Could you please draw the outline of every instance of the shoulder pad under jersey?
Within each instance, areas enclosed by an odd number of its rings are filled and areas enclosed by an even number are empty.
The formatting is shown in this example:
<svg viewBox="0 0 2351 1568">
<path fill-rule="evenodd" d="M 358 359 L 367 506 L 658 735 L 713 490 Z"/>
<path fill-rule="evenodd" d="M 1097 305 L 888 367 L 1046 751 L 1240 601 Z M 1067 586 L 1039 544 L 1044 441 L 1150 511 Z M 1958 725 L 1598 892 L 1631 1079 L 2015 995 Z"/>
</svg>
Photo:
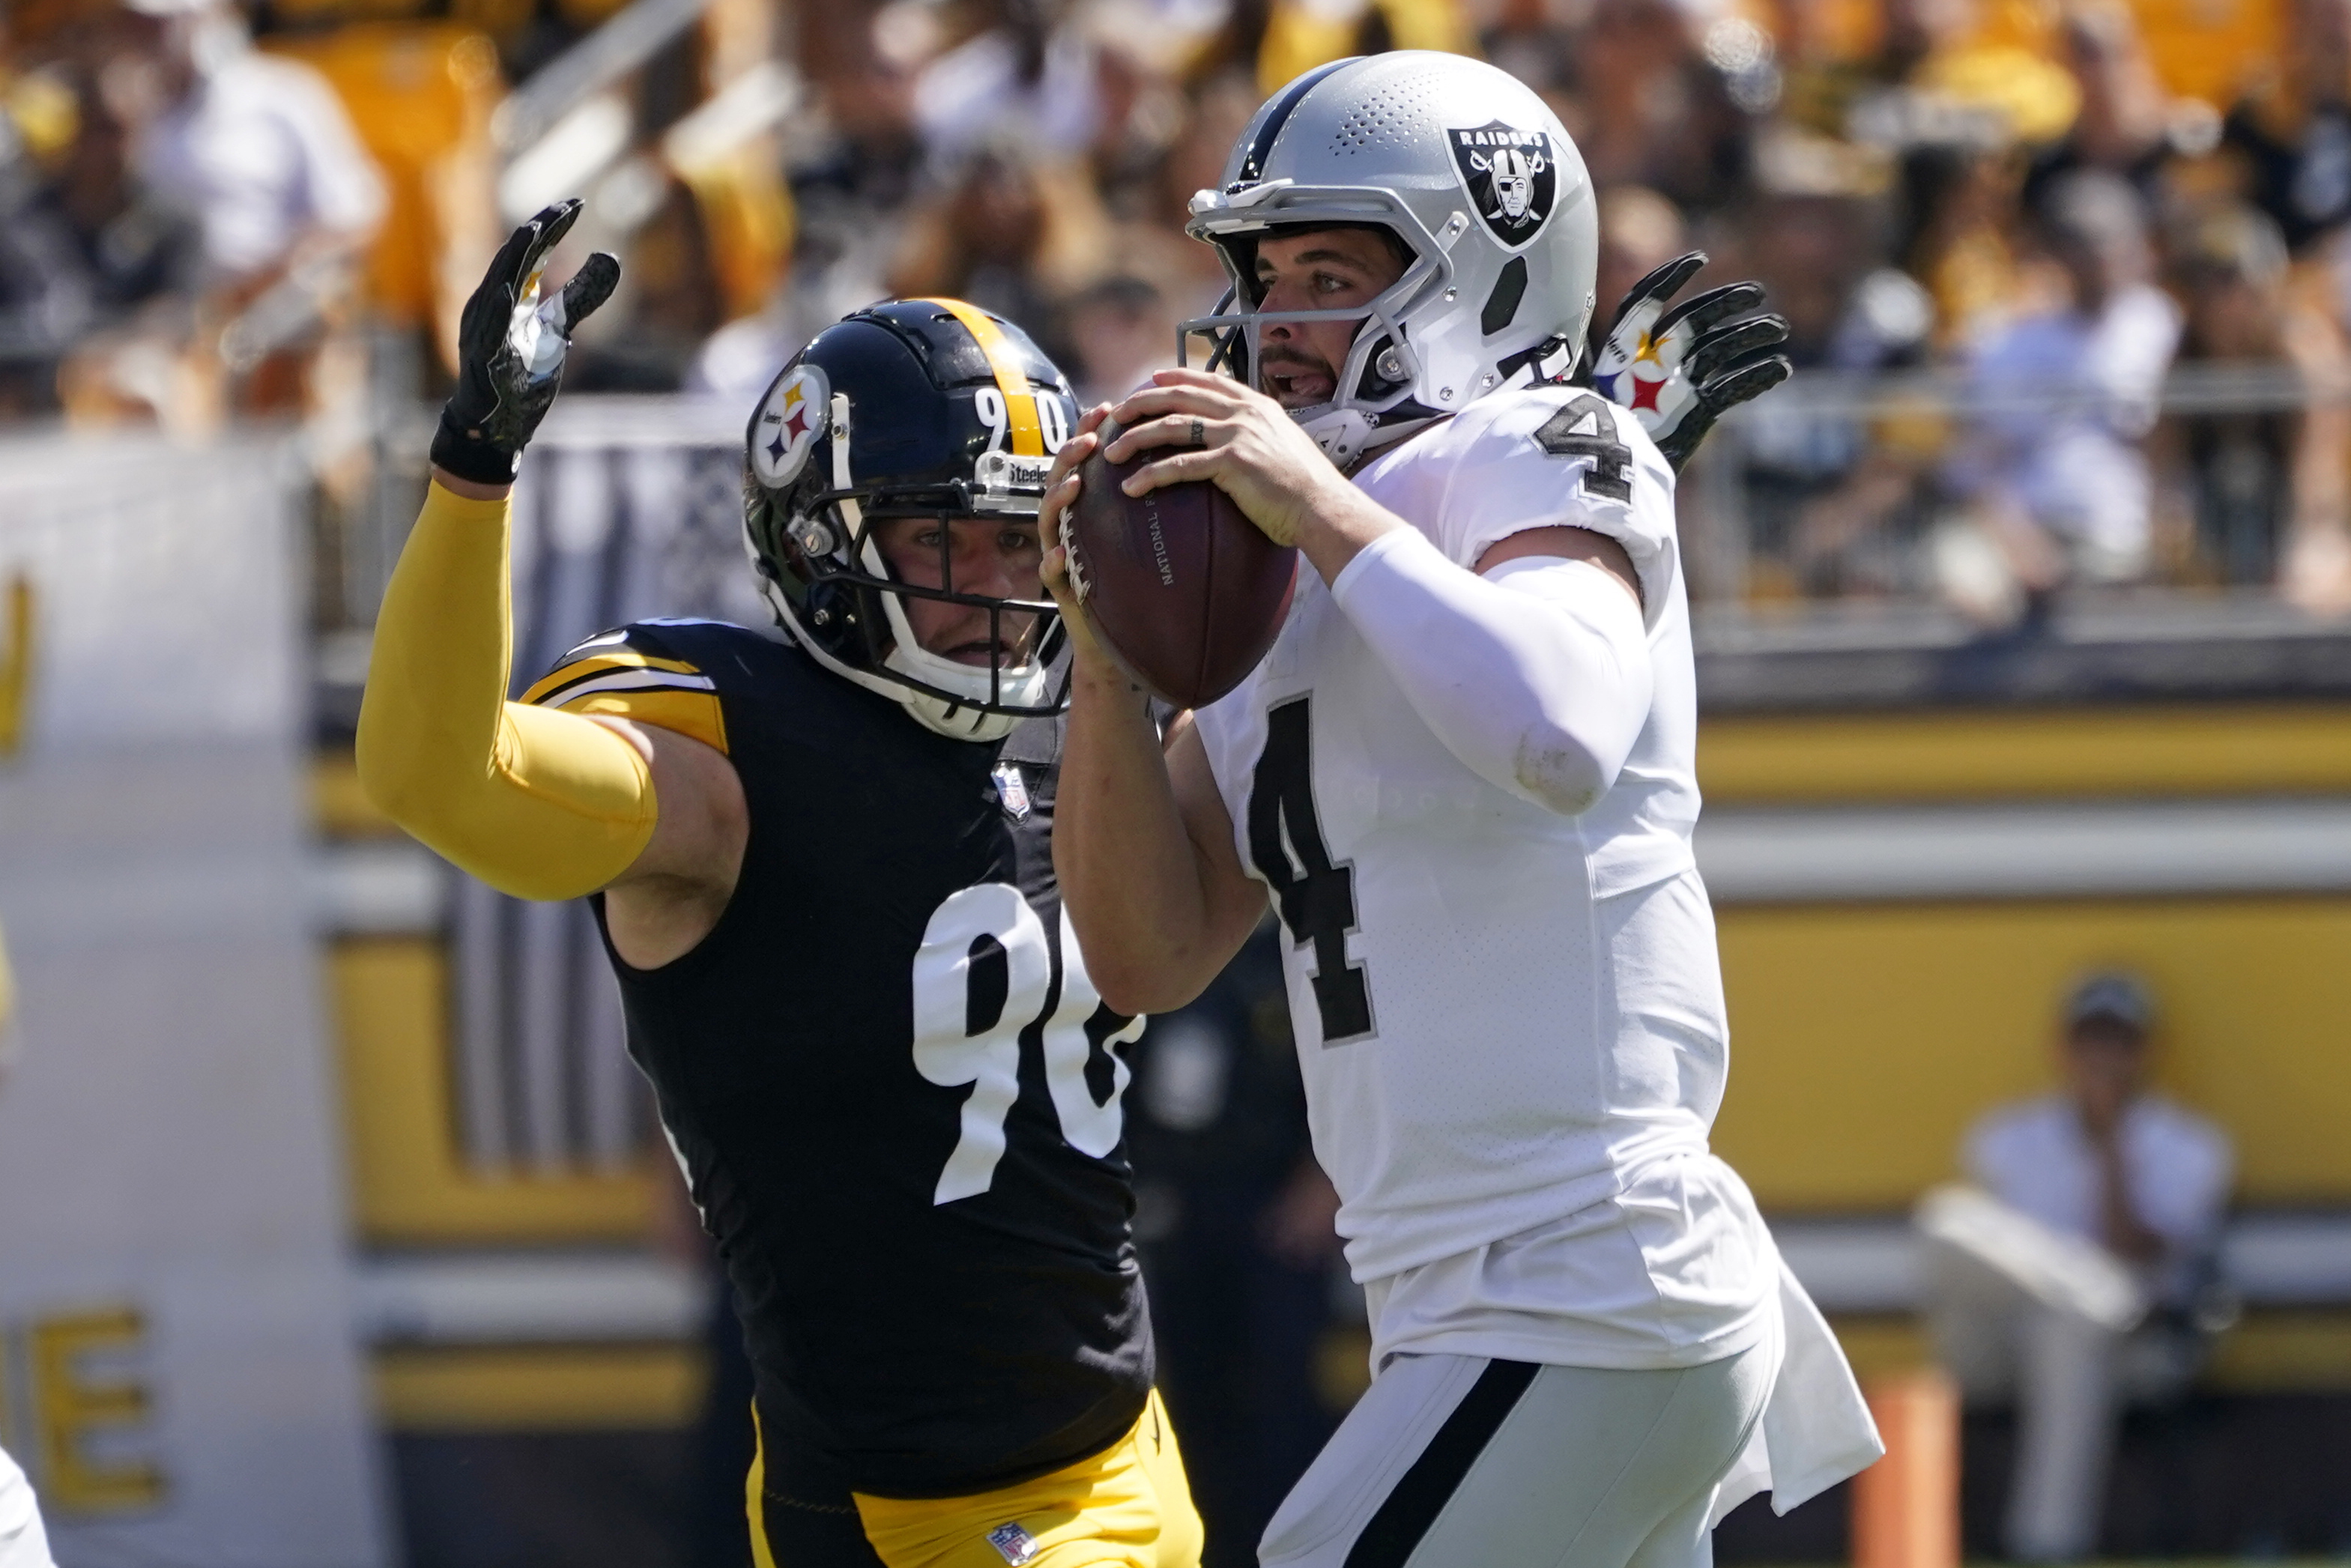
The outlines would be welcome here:
<svg viewBox="0 0 2351 1568">
<path fill-rule="evenodd" d="M 726 752 L 728 748 L 723 705 L 715 682 L 680 651 L 681 638 L 664 635 L 664 622 L 639 622 L 596 635 L 572 649 L 523 695 L 522 702 L 579 714 L 611 716 L 672 730 Z"/>
</svg>

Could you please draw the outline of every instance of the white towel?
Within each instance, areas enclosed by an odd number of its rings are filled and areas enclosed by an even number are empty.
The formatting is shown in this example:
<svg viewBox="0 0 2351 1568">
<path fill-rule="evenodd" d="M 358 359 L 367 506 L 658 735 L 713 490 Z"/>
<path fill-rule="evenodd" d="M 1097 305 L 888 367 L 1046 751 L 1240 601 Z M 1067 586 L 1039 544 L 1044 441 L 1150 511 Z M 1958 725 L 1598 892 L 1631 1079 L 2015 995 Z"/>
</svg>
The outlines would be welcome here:
<svg viewBox="0 0 2351 1568">
<path fill-rule="evenodd" d="M 55 1568 L 32 1489 L 22 1470 L 4 1449 L 0 1449 L 0 1568 Z"/>
<path fill-rule="evenodd" d="M 1773 1249 L 1779 1275 L 1777 1333 L 1780 1363 L 1764 1412 L 1743 1450 L 1718 1487 L 1710 1527 L 1756 1493 L 1770 1490 L 1775 1513 L 1782 1515 L 1877 1460 L 1886 1449 L 1839 1343 L 1801 1283 Z"/>
</svg>

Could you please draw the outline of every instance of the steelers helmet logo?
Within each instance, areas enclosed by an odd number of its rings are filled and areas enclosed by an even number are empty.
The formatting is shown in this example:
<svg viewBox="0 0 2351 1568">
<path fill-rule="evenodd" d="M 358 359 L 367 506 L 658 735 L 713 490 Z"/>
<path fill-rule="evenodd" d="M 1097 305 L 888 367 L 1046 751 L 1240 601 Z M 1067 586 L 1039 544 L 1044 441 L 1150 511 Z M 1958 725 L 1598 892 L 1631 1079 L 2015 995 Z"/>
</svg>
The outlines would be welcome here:
<svg viewBox="0 0 2351 1568">
<path fill-rule="evenodd" d="M 752 421 L 748 439 L 748 455 L 756 478 L 769 490 L 782 490 L 797 477 L 829 425 L 830 385 L 822 370 L 814 364 L 805 364 L 778 379 Z"/>
<path fill-rule="evenodd" d="M 1496 120 L 1480 128 L 1450 130 L 1447 135 L 1470 201 L 1490 231 L 1506 246 L 1516 248 L 1534 237 L 1552 211 L 1557 186 L 1557 159 L 1548 131 L 1518 130 Z"/>
</svg>

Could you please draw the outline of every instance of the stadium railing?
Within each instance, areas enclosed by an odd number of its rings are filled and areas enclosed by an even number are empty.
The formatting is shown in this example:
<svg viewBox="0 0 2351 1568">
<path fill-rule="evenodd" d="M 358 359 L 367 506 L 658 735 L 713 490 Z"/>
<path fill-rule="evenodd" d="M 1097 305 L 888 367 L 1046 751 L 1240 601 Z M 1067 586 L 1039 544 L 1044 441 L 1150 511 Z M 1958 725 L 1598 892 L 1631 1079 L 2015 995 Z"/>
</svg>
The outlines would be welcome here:
<svg viewBox="0 0 2351 1568">
<path fill-rule="evenodd" d="M 2119 430 L 2116 444 L 2145 453 L 2151 486 L 2144 566 L 2089 590 L 2089 600 L 2127 598 L 2141 614 L 2175 617 L 2253 608 L 2274 599 L 2286 547 L 2295 535 L 2295 444 L 2304 416 L 2351 406 L 2351 382 L 2329 384 L 2279 363 L 2178 363 L 2157 388 L 2112 390 L 2065 382 L 1988 383 L 1955 370 L 1868 373 L 1811 370 L 1724 418 L 1682 483 L 1680 501 L 1696 599 L 1719 632 L 1812 621 L 1896 643 L 1980 631 L 1949 610 L 1953 543 L 1969 523 L 1970 492 L 2005 477 L 1995 466 L 2043 434 L 2071 430 Z M 2299 527 L 2351 527 L 2341 512 L 2351 497 L 2337 491 L 2332 517 L 2304 515 Z"/>
</svg>

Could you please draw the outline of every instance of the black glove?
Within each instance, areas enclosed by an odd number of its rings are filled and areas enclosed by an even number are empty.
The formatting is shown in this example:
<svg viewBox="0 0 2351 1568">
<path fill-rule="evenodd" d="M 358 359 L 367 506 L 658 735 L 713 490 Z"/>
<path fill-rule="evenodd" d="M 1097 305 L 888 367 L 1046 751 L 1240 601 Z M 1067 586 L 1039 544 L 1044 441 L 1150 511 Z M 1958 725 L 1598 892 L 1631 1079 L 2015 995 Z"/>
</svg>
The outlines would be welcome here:
<svg viewBox="0 0 2351 1568">
<path fill-rule="evenodd" d="M 1678 473 L 1722 413 L 1778 385 L 1793 372 L 1790 361 L 1777 351 L 1789 337 L 1788 322 L 1775 313 L 1743 318 L 1764 304 L 1764 290 L 1755 282 L 1734 283 L 1708 291 L 1667 312 L 1667 300 L 1708 264 L 1705 253 L 1692 251 L 1652 271 L 1628 291 L 1593 367 L 1593 383 L 1604 395 L 1634 413 Z M 1642 362 L 1657 367 L 1652 375 L 1640 373 Z"/>
<path fill-rule="evenodd" d="M 592 254 L 556 297 L 540 301 L 539 282 L 544 258 L 575 223 L 583 204 L 575 198 L 548 207 L 516 230 L 501 248 L 461 315 L 457 383 L 444 407 L 430 453 L 432 463 L 455 476 L 484 485 L 508 485 L 516 476 L 523 449 L 554 400 L 572 329 L 606 301 L 620 279 L 620 263 L 607 253 Z"/>
</svg>

